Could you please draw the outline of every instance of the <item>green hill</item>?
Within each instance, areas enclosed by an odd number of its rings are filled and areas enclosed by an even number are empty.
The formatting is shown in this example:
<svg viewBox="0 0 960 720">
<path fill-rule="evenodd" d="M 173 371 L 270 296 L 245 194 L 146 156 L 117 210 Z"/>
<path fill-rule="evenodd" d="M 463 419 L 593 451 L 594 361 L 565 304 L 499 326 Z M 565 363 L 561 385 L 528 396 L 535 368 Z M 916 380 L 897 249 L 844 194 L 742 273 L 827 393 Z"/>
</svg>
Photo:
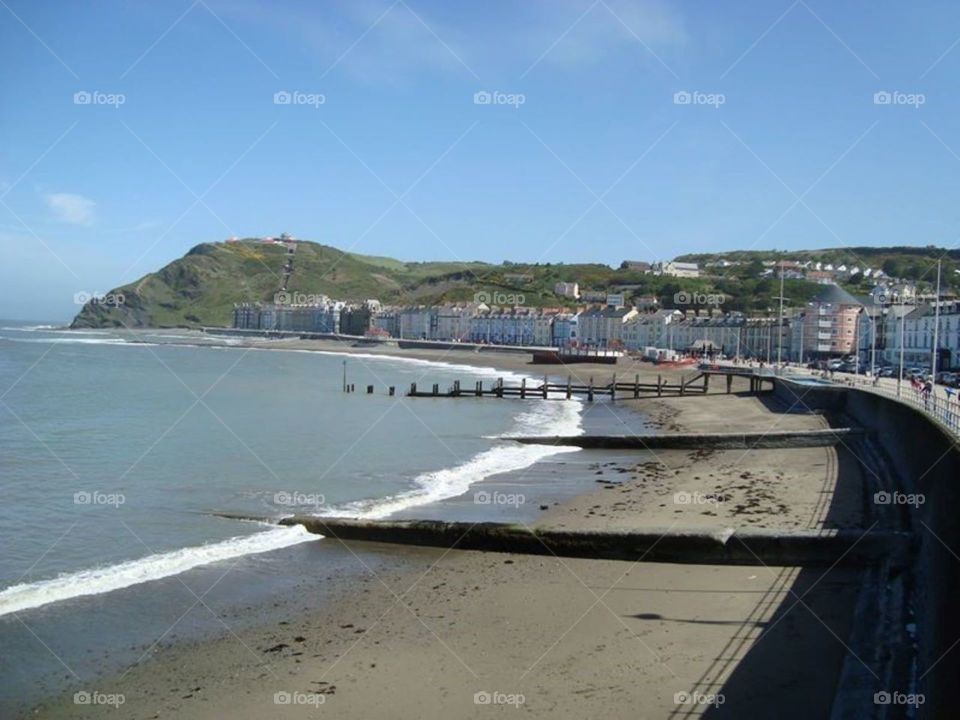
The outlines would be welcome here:
<svg viewBox="0 0 960 720">
<path fill-rule="evenodd" d="M 780 283 L 774 278 L 757 278 L 760 261 L 780 257 L 861 264 L 868 261 L 918 275 L 929 270 L 930 258 L 945 252 L 930 248 L 860 248 L 789 253 L 755 252 L 691 255 L 678 258 L 703 263 L 722 258 L 743 262 L 731 268 L 707 269 L 708 275 L 694 280 L 665 277 L 599 264 L 406 262 L 390 258 L 348 253 L 312 242 L 299 241 L 294 258 L 294 272 L 288 284 L 289 293 L 320 294 L 352 302 L 374 297 L 387 304 L 426 304 L 472 300 L 479 291 L 489 295 L 500 292 L 522 295 L 523 304 L 534 306 L 569 305 L 572 301 L 552 294 L 557 281 L 578 282 L 582 290 L 623 291 L 628 296 L 655 295 L 665 307 L 673 307 L 674 294 L 682 291 L 723 296 L 722 309 L 764 313 L 775 306 Z M 272 302 L 281 285 L 287 247 L 250 240 L 200 244 L 175 261 L 133 283 L 113 289 L 109 295 L 123 295 L 123 302 L 116 307 L 89 301 L 73 320 L 72 327 L 189 327 L 230 325 L 234 302 Z M 817 292 L 817 284 L 803 280 L 787 280 L 784 293 L 791 305 L 806 302 Z M 951 283 L 956 276 L 951 270 L 960 263 L 960 250 L 947 255 L 944 277 Z M 847 288 L 862 292 L 864 287 Z"/>
</svg>

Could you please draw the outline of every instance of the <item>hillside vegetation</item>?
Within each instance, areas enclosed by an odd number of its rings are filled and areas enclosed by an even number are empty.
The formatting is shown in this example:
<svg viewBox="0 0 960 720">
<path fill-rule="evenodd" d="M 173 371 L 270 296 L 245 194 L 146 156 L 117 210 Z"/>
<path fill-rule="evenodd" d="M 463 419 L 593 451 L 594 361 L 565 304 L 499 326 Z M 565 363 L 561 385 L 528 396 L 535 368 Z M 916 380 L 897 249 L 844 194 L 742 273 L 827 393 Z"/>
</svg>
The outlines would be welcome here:
<svg viewBox="0 0 960 720">
<path fill-rule="evenodd" d="M 355 254 L 307 241 L 299 241 L 294 258 L 294 270 L 287 291 L 307 295 L 323 294 L 339 300 L 360 301 L 374 297 L 386 304 L 427 304 L 473 300 L 478 292 L 490 296 L 500 292 L 522 297 L 522 303 L 531 306 L 570 306 L 574 301 L 554 295 L 553 288 L 557 281 L 578 282 L 582 291 L 623 291 L 629 296 L 656 296 L 665 307 L 674 307 L 674 295 L 683 292 L 722 296 L 721 308 L 763 313 L 777 306 L 778 279 L 758 277 L 763 261 L 779 257 L 862 264 L 864 260 L 897 270 L 898 275 L 931 278 L 929 260 L 945 253 L 933 248 L 860 248 L 775 254 L 770 252 L 733 252 L 720 255 L 690 255 L 679 258 L 704 264 L 720 257 L 743 262 L 731 268 L 706 268 L 707 276 L 690 280 L 658 276 L 627 269 L 617 269 L 601 264 L 406 262 L 390 258 Z M 164 267 L 108 294 L 123 297 L 122 305 L 106 305 L 93 300 L 86 304 L 73 321 L 72 327 L 187 327 L 229 325 L 236 302 L 272 302 L 281 285 L 287 250 L 285 246 L 244 240 L 230 243 L 203 243 Z M 787 280 L 784 293 L 788 304 L 802 304 L 818 292 L 817 284 L 803 280 Z M 953 268 L 960 265 L 960 250 L 947 254 L 944 277 L 953 283 Z M 847 288 L 862 292 L 866 287 Z"/>
</svg>

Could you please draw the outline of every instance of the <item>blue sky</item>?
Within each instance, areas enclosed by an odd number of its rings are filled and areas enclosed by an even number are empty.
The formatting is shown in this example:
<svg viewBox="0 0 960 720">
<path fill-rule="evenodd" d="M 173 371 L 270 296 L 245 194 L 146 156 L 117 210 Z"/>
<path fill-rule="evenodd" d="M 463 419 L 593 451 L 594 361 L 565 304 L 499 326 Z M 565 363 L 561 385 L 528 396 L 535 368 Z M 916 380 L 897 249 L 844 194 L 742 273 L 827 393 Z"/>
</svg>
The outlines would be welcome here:
<svg viewBox="0 0 960 720">
<path fill-rule="evenodd" d="M 670 258 L 683 252 L 904 244 L 954 246 L 957 241 L 960 132 L 956 78 L 960 69 L 960 4 L 947 2 L 899 3 L 769 0 L 732 3 L 564 0 L 546 2 L 330 1 L 183 0 L 79 3 L 3 0 L 0 15 L 2 104 L 0 108 L 0 317 L 67 319 L 75 312 L 74 293 L 105 291 L 158 268 L 201 241 L 284 232 L 356 251 L 405 259 L 587 261 Z M 475 103 L 477 92 L 500 93 L 492 103 Z M 274 102 L 278 92 L 295 94 L 290 104 Z"/>
</svg>

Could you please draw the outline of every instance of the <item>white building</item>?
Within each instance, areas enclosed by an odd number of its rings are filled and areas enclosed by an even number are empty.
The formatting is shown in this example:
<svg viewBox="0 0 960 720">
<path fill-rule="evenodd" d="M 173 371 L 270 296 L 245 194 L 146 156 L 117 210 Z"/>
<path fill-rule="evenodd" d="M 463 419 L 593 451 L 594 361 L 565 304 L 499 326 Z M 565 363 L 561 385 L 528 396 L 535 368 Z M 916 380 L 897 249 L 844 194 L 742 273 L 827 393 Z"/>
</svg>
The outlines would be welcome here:
<svg viewBox="0 0 960 720">
<path fill-rule="evenodd" d="M 580 296 L 579 284 L 575 282 L 557 282 L 554 286 L 554 294 L 561 297 L 565 297 L 573 299 L 578 299 Z"/>
<path fill-rule="evenodd" d="M 934 304 L 917 306 L 892 305 L 886 319 L 884 359 L 888 364 L 899 365 L 900 359 L 901 327 L 904 331 L 904 364 L 931 368 L 933 353 L 933 341 L 936 312 Z M 943 370 L 960 368 L 960 304 L 956 301 L 941 301 L 939 319 L 937 325 L 938 370 Z"/>
<path fill-rule="evenodd" d="M 630 350 L 642 350 L 648 347 L 655 347 L 664 348 L 668 347 L 668 327 L 670 323 L 678 320 L 684 316 L 679 310 L 659 310 L 651 313 L 638 314 L 627 320 L 623 327 L 622 338 L 624 346 Z"/>
<path fill-rule="evenodd" d="M 694 278 L 699 277 L 699 269 L 697 263 L 690 263 L 671 261 L 666 262 L 662 262 L 654 264 L 654 274 L 678 277 Z"/>
<path fill-rule="evenodd" d="M 609 348 L 623 346 L 623 329 L 625 324 L 639 313 L 635 308 L 612 308 L 606 307 L 589 309 L 580 313 L 578 320 L 578 328 L 580 335 L 580 345 L 588 347 Z"/>
</svg>

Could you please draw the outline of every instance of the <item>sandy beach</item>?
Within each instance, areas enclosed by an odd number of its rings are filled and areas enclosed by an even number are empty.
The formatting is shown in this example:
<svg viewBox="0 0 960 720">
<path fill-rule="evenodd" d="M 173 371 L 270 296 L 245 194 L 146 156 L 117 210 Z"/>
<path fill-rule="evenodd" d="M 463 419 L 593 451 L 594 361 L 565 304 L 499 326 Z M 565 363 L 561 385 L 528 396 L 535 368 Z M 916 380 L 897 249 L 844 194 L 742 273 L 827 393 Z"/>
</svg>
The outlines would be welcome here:
<svg viewBox="0 0 960 720">
<path fill-rule="evenodd" d="M 321 608 L 299 613 L 295 618 L 237 630 L 227 627 L 222 636 L 205 642 L 160 644 L 139 664 L 87 690 L 124 697 L 115 716 L 129 718 L 313 717 L 362 718 L 484 718 L 500 712 L 555 718 L 668 718 L 693 716 L 806 718 L 827 716 L 843 655 L 857 587 L 855 571 L 840 568 L 814 572 L 796 568 L 635 563 L 378 545 L 402 561 L 402 570 L 369 572 Z M 630 452 L 580 451 L 578 467 L 593 475 L 595 489 L 541 511 L 537 524 L 563 528 L 857 528 L 863 525 L 861 469 L 844 446 L 806 449 Z M 623 433 L 824 428 L 831 419 L 798 406 L 791 410 L 765 397 L 720 393 L 617 402 L 638 412 L 615 414 Z M 576 376 L 606 382 L 614 371 L 625 376 L 659 374 L 648 364 L 553 366 L 531 366 L 526 356 L 424 350 L 398 353 L 402 357 L 494 367 L 507 371 Z M 33 718 L 91 718 L 109 715 L 103 707 L 75 704 L 72 692 L 36 708 Z M 308 341 L 253 341 L 251 347 L 378 353 L 382 350 Z M 610 407 L 597 402 L 587 413 L 611 413 Z"/>
</svg>

